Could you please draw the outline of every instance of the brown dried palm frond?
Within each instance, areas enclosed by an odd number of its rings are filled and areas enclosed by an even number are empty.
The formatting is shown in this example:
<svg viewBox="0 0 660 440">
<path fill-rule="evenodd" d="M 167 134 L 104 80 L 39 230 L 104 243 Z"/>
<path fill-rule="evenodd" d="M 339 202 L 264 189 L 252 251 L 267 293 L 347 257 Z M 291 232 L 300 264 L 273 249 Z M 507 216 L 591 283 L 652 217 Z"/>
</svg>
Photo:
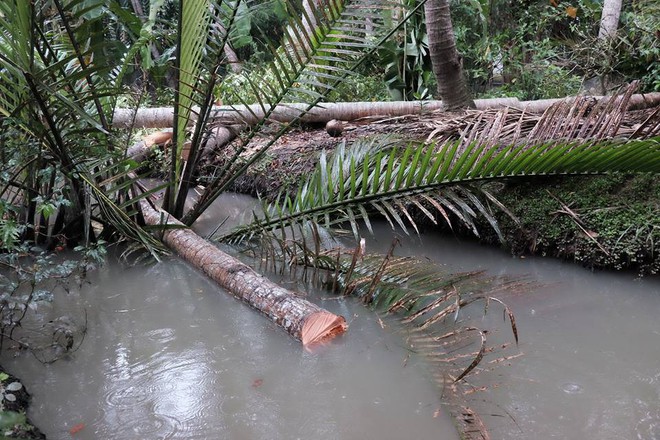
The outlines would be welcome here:
<svg viewBox="0 0 660 440">
<path fill-rule="evenodd" d="M 617 96 L 605 98 L 586 96 L 568 99 L 555 104 L 543 113 L 528 112 L 523 108 L 510 107 L 502 109 L 470 110 L 463 113 L 434 112 L 429 114 L 382 118 L 378 120 L 358 121 L 346 125 L 346 131 L 349 135 L 353 132 L 358 135 L 381 133 L 398 133 L 417 140 L 435 141 L 439 143 L 460 138 L 464 133 L 473 132 L 492 139 L 496 138 L 502 144 L 531 139 L 539 140 L 550 139 L 547 135 L 560 133 L 560 139 L 598 139 L 597 135 L 629 139 L 643 139 L 660 135 L 660 107 L 656 106 L 648 109 L 640 110 L 630 110 L 631 97 L 636 88 L 634 83 Z"/>
<path fill-rule="evenodd" d="M 617 95 L 604 100 L 588 96 L 579 97 L 558 102 L 550 107 L 541 115 L 529 113 L 522 109 L 509 108 L 469 113 L 461 122 L 458 132 L 468 142 L 472 140 L 495 142 L 502 145 L 506 144 L 526 142 L 543 143 L 553 141 L 563 141 L 578 140 L 601 141 L 614 138 L 639 139 L 660 135 L 660 114 L 657 108 L 644 111 L 628 112 L 630 100 L 638 85 L 632 84 Z M 456 135 L 450 131 L 439 128 L 429 134 L 428 139 L 444 140 Z M 641 114 L 643 119 L 639 120 Z"/>
<path fill-rule="evenodd" d="M 310 229 L 307 234 L 301 232 L 292 238 L 275 234 L 269 237 L 276 244 L 269 247 L 270 251 L 256 256 L 267 268 L 275 268 L 283 272 L 288 268 L 294 276 L 299 277 L 299 267 L 303 267 L 303 278 L 325 285 L 338 294 L 358 297 L 364 304 L 399 317 L 409 340 L 420 353 L 432 360 L 431 365 L 442 365 L 440 372 L 458 382 L 476 369 L 486 354 L 499 350 L 487 346 L 487 329 L 481 329 L 473 323 L 467 324 L 463 317 L 464 311 L 477 309 L 479 315 L 486 316 L 494 302 L 503 313 L 504 322 L 508 320 L 511 332 L 507 346 L 512 342 L 518 343 L 519 336 L 513 312 L 497 296 L 528 291 L 534 284 L 521 277 L 492 277 L 481 271 L 467 272 L 453 272 L 435 264 L 412 257 L 394 257 L 395 243 L 386 255 L 364 254 L 363 242 L 353 250 L 342 248 L 325 249 L 318 229 Z M 283 260 L 290 261 L 288 265 L 276 265 Z M 454 352 L 458 348 L 460 355 Z"/>
</svg>

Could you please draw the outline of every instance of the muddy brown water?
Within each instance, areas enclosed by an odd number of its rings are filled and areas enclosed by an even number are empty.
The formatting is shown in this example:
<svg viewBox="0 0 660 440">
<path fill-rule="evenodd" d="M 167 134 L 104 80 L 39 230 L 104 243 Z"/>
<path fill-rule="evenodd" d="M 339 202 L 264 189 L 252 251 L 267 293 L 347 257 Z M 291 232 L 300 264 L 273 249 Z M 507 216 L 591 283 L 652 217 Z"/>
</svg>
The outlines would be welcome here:
<svg viewBox="0 0 660 440">
<path fill-rule="evenodd" d="M 660 277 L 639 278 L 629 273 L 592 272 L 576 265 L 543 258 L 513 258 L 499 250 L 428 232 L 422 238 L 401 236 L 402 246 L 396 253 L 413 255 L 446 264 L 458 270 L 485 270 L 492 275 L 524 275 L 542 285 L 525 294 L 505 295 L 500 297 L 513 309 L 520 334 L 520 351 L 524 355 L 492 371 L 467 379 L 476 388 L 487 386 L 486 391 L 476 393 L 470 402 L 487 424 L 492 439 L 625 439 L 660 440 Z M 387 249 L 391 242 L 380 229 L 371 249 Z M 481 309 L 474 313 L 474 323 L 482 324 Z M 486 319 L 502 320 L 502 314 L 490 313 Z"/>
<path fill-rule="evenodd" d="M 51 439 L 284 439 L 458 439 L 458 435 L 423 365 L 409 354 L 393 320 L 378 317 L 351 298 L 340 301 L 334 299 L 323 301 L 323 306 L 348 318 L 351 332 L 327 346 L 310 353 L 270 321 L 217 287 L 183 262 L 173 259 L 148 267 L 126 268 L 112 261 L 90 276 L 90 283 L 67 294 L 59 292 L 53 304 L 39 304 L 38 315 L 46 320 L 65 315 L 80 321 L 86 309 L 89 330 L 79 351 L 50 365 L 43 365 L 28 353 L 4 353 L 3 366 L 20 377 L 33 397 L 30 418 Z M 253 200 L 229 196 L 220 202 L 235 217 L 240 217 L 237 206 L 252 207 Z M 200 229 L 213 229 L 218 222 L 207 217 L 201 220 Z M 81 424 L 85 426 L 72 436 L 69 431 Z"/>
<path fill-rule="evenodd" d="M 231 297 L 177 259 L 149 267 L 125 268 L 112 262 L 91 276 L 91 283 L 37 309 L 44 318 L 66 315 L 77 316 L 87 309 L 89 330 L 82 347 L 69 357 L 45 367 L 25 352 L 15 357 L 6 352 L 1 362 L 12 372 L 21 377 L 34 397 L 30 417 L 51 439 L 70 439 L 69 429 L 82 422 L 84 428 L 73 437 L 83 439 L 206 439 L 364 439 L 458 439 L 457 434 L 422 359 L 409 355 L 395 321 L 384 319 L 384 329 L 378 316 L 353 301 L 324 300 L 321 305 L 348 318 L 350 331 L 331 345 L 313 353 L 305 351 L 272 323 Z M 632 274 L 593 273 L 574 265 L 541 258 L 513 259 L 502 252 L 427 232 L 422 238 L 402 236 L 397 255 L 414 254 L 460 270 L 482 269 L 493 275 L 525 275 L 543 285 L 528 293 L 501 297 L 514 311 L 521 336 L 520 357 L 468 379 L 473 387 L 486 389 L 470 396 L 468 404 L 481 414 L 493 439 L 660 439 L 660 279 L 638 279 Z M 226 216 L 248 220 L 254 200 L 229 194 L 197 226 L 207 234 Z M 383 225 L 368 245 L 369 250 L 387 250 L 393 233 Z M 459 319 L 483 324 L 479 313 L 465 314 Z M 486 320 L 501 320 L 501 314 L 490 312 Z"/>
<path fill-rule="evenodd" d="M 148 268 L 126 269 L 111 263 L 92 277 L 91 284 L 55 303 L 53 315 L 80 316 L 81 306 L 88 310 L 88 333 L 81 348 L 69 357 L 45 366 L 26 353 L 15 358 L 3 357 L 5 368 L 21 377 L 33 396 L 30 418 L 51 439 L 70 439 L 69 429 L 81 423 L 86 426 L 74 436 L 78 439 L 291 439 L 424 438 L 457 439 L 454 427 L 446 415 L 434 416 L 442 404 L 420 365 L 407 360 L 407 352 L 393 328 L 383 331 L 374 315 L 353 301 L 328 301 L 330 308 L 349 317 L 352 335 L 316 352 L 307 352 L 276 325 L 222 291 L 186 265 L 174 259 Z"/>
</svg>

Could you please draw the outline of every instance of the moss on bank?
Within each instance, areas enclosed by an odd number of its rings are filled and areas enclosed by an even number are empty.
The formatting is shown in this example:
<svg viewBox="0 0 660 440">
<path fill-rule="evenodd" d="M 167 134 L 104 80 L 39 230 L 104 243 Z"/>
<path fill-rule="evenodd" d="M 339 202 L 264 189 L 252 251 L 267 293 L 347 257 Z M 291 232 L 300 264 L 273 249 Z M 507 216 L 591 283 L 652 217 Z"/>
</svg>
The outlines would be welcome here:
<svg viewBox="0 0 660 440">
<path fill-rule="evenodd" d="M 38 428 L 34 427 L 29 420 L 26 415 L 30 399 L 30 396 L 21 382 L 15 377 L 7 373 L 0 366 L 0 439 L 8 438 L 15 439 L 45 439 L 44 434 L 40 432 Z"/>
<path fill-rule="evenodd" d="M 660 274 L 659 246 L 660 242 L 660 175 L 608 175 L 608 176 L 535 178 L 507 183 L 497 194 L 498 199 L 518 217 L 521 223 L 521 228 L 502 212 L 497 215 L 509 249 L 516 255 L 529 254 L 545 255 L 574 261 L 586 267 L 622 270 L 635 270 L 642 274 Z M 495 243 L 499 240 L 485 222 L 481 223 L 483 241 Z"/>
</svg>

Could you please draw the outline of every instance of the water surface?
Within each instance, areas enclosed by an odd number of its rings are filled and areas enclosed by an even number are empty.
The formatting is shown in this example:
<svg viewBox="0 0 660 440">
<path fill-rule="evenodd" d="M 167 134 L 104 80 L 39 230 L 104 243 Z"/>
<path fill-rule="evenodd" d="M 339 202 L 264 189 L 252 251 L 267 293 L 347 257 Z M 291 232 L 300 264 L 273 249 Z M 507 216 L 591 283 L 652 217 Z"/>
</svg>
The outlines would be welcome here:
<svg viewBox="0 0 660 440">
<path fill-rule="evenodd" d="M 402 236 L 403 246 L 397 252 L 425 257 L 460 270 L 482 269 L 493 275 L 525 275 L 543 285 L 526 294 L 506 295 L 502 297 L 514 312 L 521 337 L 520 351 L 525 354 L 504 366 L 468 379 L 475 387 L 487 385 L 488 391 L 476 393 L 472 401 L 489 427 L 493 439 L 631 439 L 660 440 L 660 281 L 657 277 L 639 278 L 630 273 L 591 272 L 576 265 L 543 258 L 513 258 L 498 250 L 428 232 L 422 238 Z M 390 240 L 382 230 L 372 247 L 388 248 Z M 501 320 L 501 314 L 492 313 L 491 319 Z"/>
<path fill-rule="evenodd" d="M 80 318 L 86 309 L 89 329 L 82 347 L 66 359 L 44 366 L 27 353 L 2 358 L 6 367 L 23 379 L 34 397 L 30 417 L 51 439 L 70 439 L 69 428 L 82 422 L 86 426 L 74 437 L 82 439 L 207 439 L 363 439 L 457 439 L 426 365 L 407 349 L 396 322 L 379 316 L 350 300 L 325 299 L 321 305 L 348 318 L 350 331 L 325 348 L 310 353 L 264 317 L 230 296 L 179 260 L 172 259 L 150 267 L 125 268 L 113 262 L 93 275 L 90 283 L 38 309 L 46 320 L 65 315 Z M 524 275 L 540 286 L 525 294 L 506 294 L 502 297 L 515 313 L 520 336 L 519 357 L 468 378 L 468 385 L 486 389 L 468 396 L 468 404 L 479 412 L 494 439 L 660 439 L 660 279 L 637 279 L 634 275 L 589 271 L 569 263 L 539 258 L 514 259 L 500 251 L 428 232 L 421 237 L 403 237 L 397 255 L 414 254 L 459 271 L 481 269 L 494 276 Z M 211 232 L 228 216 L 235 221 L 249 220 L 254 199 L 226 194 L 196 225 L 203 235 Z M 382 224 L 367 250 L 388 250 L 393 233 Z M 486 327 L 503 318 L 496 312 L 481 320 L 481 308 L 471 316 L 461 313 L 460 320 Z M 509 330 L 488 335 L 491 343 L 512 339 Z"/>
<path fill-rule="evenodd" d="M 392 439 L 458 439 L 455 428 L 442 408 L 439 393 L 418 361 L 406 350 L 394 321 L 379 317 L 350 298 L 345 300 L 327 299 L 322 306 L 345 316 L 351 325 L 348 333 L 328 346 L 309 353 L 273 323 L 228 294 L 181 261 L 172 259 L 152 266 L 128 268 L 112 261 L 91 276 L 88 284 L 67 294 L 59 292 L 53 304 L 40 304 L 37 314 L 46 321 L 65 315 L 81 324 L 86 310 L 88 331 L 79 350 L 51 365 L 43 365 L 28 353 L 5 353 L 2 362 L 9 371 L 21 377 L 33 397 L 30 418 L 51 439 L 71 439 L 70 428 L 82 423 L 85 427 L 74 436 L 78 439 L 347 439 L 375 438 Z M 216 219 L 206 218 L 208 228 L 215 228 Z"/>
</svg>

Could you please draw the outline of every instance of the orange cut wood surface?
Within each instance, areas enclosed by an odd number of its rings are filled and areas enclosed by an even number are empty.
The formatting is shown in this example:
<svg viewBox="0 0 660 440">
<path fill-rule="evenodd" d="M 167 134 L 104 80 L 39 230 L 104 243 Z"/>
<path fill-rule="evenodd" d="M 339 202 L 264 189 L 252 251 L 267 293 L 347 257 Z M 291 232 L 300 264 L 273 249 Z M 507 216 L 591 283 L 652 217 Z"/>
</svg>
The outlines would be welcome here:
<svg viewBox="0 0 660 440">
<path fill-rule="evenodd" d="M 344 318 L 327 312 L 318 312 L 308 317 L 303 326 L 302 333 L 302 340 L 303 346 L 307 347 L 311 345 L 327 341 L 345 332 L 348 326 Z"/>
</svg>

